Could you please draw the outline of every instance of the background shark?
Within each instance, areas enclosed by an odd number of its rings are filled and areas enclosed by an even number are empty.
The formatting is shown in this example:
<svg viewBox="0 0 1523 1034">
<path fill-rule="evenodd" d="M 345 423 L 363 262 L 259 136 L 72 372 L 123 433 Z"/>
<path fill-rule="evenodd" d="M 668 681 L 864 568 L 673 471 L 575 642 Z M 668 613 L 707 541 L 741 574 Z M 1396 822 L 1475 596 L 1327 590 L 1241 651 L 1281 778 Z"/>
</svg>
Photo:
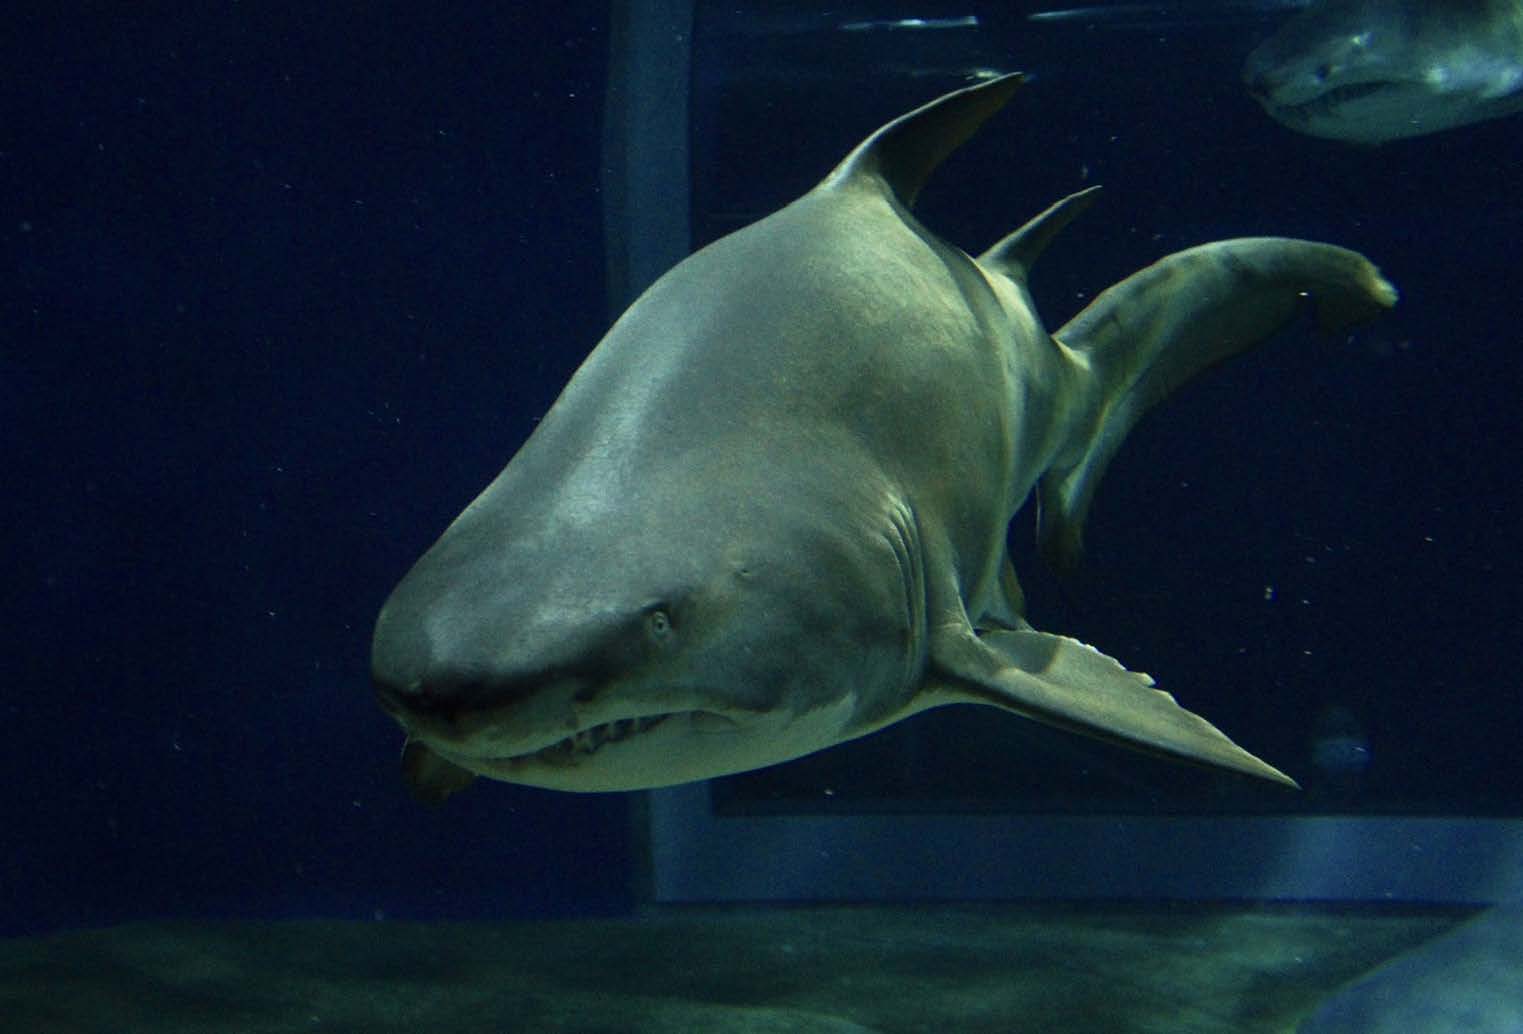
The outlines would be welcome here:
<svg viewBox="0 0 1523 1034">
<path fill-rule="evenodd" d="M 1319 137 L 1368 144 L 1424 135 L 1523 111 L 1523 4 L 1516 0 L 1325 0 L 1295 15 L 1247 57 L 1242 73 L 1245 84 L 1271 117 L 1293 130 Z"/>
<path fill-rule="evenodd" d="M 1488 910 L 1433 941 L 1385 963 L 1325 1000 L 1297 1029 L 1297 1034 L 1469 1034 L 1514 1034 L 1523 1029 L 1523 902 L 1509 901 Z"/>
</svg>

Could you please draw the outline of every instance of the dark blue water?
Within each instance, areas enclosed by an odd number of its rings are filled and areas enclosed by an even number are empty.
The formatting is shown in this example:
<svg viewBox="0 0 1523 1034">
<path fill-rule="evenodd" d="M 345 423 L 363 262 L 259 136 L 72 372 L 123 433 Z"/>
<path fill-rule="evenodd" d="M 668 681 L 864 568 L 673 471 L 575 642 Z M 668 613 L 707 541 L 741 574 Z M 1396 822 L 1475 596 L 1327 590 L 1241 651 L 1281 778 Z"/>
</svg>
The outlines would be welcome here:
<svg viewBox="0 0 1523 1034">
<path fill-rule="evenodd" d="M 4 668 L 6 847 L 0 854 L 0 925 L 9 930 L 166 913 L 503 913 L 609 909 L 627 900 L 625 804 L 618 798 L 489 793 L 447 814 L 417 807 L 396 777 L 399 736 L 367 692 L 368 630 L 390 585 L 510 453 L 606 323 L 597 181 L 608 22 L 603 5 L 463 5 L 429 15 L 410 5 L 244 5 L 32 16 L 7 32 L 0 136 L 6 327 L 0 394 L 6 440 Z"/>
<path fill-rule="evenodd" d="M 0 934 L 158 915 L 504 916 L 619 912 L 633 901 L 629 801 L 489 784 L 430 810 L 409 799 L 396 773 L 400 734 L 369 698 L 369 626 L 394 581 L 513 452 L 608 323 L 599 182 L 610 23 L 605 4 L 487 5 L 220 5 L 131 13 L 73 10 L 16 17 L 0 45 L 0 251 L 5 257 L 0 373 L 5 549 L 0 696 L 7 746 L 0 758 Z M 1091 565 L 1066 589 L 1019 557 L 1038 625 L 1083 636 L 1158 678 L 1262 755 L 1307 778 L 1307 810 L 1516 815 L 1523 795 L 1518 502 L 1523 295 L 1517 270 L 1523 122 L 1505 120 L 1371 151 L 1298 137 L 1265 119 L 1234 79 L 1257 28 L 1233 23 L 1140 34 L 1063 29 L 994 48 L 1037 78 L 923 197 L 926 223 L 976 251 L 1060 195 L 1099 180 L 1108 195 L 1042 262 L 1037 294 L 1055 327 L 1089 295 L 1166 252 L 1216 237 L 1269 232 L 1326 239 L 1366 251 L 1404 291 L 1398 312 L 1347 341 L 1319 341 L 1306 329 L 1177 398 L 1138 430 L 1108 476 L 1090 526 Z M 706 241 L 804 190 L 868 129 L 959 81 L 910 75 L 902 42 L 879 62 L 867 41 L 806 76 L 776 43 L 734 32 L 701 37 L 694 81 L 695 236 Z M 914 792 L 971 742 L 966 737 L 899 764 L 879 751 L 869 794 Z M 987 786 L 937 786 L 936 795 L 1000 796 Z M 774 786 L 826 778 L 801 767 Z"/>
</svg>

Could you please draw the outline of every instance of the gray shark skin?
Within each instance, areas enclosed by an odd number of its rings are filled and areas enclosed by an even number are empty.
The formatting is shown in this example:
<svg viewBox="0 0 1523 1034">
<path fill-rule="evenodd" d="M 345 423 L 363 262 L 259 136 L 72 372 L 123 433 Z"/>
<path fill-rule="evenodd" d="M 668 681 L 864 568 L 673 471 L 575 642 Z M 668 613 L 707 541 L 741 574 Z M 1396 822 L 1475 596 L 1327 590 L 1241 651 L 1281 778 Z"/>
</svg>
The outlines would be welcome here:
<svg viewBox="0 0 1523 1034">
<path fill-rule="evenodd" d="M 1120 663 L 1075 640 L 1032 629 L 1006 549 L 1006 526 L 1034 488 L 1040 496 L 1042 549 L 1059 563 L 1078 552 L 1080 526 L 1102 471 L 1140 414 L 1192 374 L 1264 339 L 1312 301 L 1324 326 L 1341 327 L 1392 306 L 1397 293 L 1361 255 L 1328 245 L 1270 238 L 1218 242 L 1178 253 L 1110 288 L 1054 337 L 1042 330 L 1025 285 L 1025 273 L 1050 238 L 1094 198 L 1092 190 L 1060 201 L 976 259 L 935 237 L 908 210 L 928 175 L 1014 92 L 1019 75 L 955 91 L 879 129 L 803 198 L 691 255 L 655 283 L 618 319 L 511 462 L 411 569 L 384 604 L 374 632 L 372 670 L 380 703 L 405 729 L 404 773 L 419 797 L 439 800 L 477 776 L 572 791 L 628 790 L 675 784 L 787 761 L 943 704 L 976 702 L 1148 751 L 1295 784 Z"/>
<path fill-rule="evenodd" d="M 1317 137 L 1367 144 L 1419 136 L 1523 111 L 1523 0 L 1323 0 L 1293 17 L 1248 56 L 1243 69 L 1244 83 L 1272 118 L 1291 129 Z"/>
<path fill-rule="evenodd" d="M 1328 998 L 1296 1028 L 1297 1034 L 1513 1034 L 1523 1031 L 1523 903 L 1512 901 L 1497 905 L 1426 944 L 1386 962 Z"/>
</svg>

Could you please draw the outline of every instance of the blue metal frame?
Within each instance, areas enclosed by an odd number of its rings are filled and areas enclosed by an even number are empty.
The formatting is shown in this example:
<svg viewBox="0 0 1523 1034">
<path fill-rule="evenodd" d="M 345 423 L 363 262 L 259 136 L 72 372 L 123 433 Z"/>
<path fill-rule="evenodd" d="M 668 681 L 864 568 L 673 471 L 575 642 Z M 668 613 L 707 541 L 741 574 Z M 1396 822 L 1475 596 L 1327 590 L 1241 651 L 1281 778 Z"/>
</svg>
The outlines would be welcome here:
<svg viewBox="0 0 1523 1034">
<path fill-rule="evenodd" d="M 1523 896 L 1523 821 L 1456 817 L 1262 816 L 1102 816 L 909 814 L 718 816 L 705 783 L 651 792 L 641 814 L 648 851 L 648 893 L 653 902 L 1011 899 L 1337 901 L 1478 904 Z M 692 0 L 639 0 L 615 6 L 616 24 L 605 145 L 605 206 L 612 300 L 616 312 L 690 249 L 689 100 L 693 14 Z"/>
<path fill-rule="evenodd" d="M 1512 820 L 1423 817 L 1295 816 L 1111 816 L 912 814 L 716 816 L 707 784 L 651 792 L 648 811 L 652 898 L 657 902 L 993 899 L 1345 901 L 1384 903 L 1482 904 L 1523 897 L 1523 823 Z"/>
</svg>

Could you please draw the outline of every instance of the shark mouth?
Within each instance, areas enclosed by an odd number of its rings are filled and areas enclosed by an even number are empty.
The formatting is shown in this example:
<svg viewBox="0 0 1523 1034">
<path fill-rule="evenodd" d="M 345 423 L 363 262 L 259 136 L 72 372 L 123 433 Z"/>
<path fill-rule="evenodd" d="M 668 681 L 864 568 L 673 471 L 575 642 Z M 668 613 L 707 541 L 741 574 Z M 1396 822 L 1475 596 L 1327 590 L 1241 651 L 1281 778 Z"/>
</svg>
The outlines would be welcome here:
<svg viewBox="0 0 1523 1034">
<path fill-rule="evenodd" d="M 1303 120 L 1319 115 L 1332 113 L 1340 106 L 1357 101 L 1390 88 L 1390 82 L 1373 81 L 1337 87 L 1306 101 L 1295 104 L 1285 104 L 1269 100 L 1279 113 Z"/>
<path fill-rule="evenodd" d="M 551 765 L 569 765 L 594 754 L 607 744 L 623 741 L 635 735 L 649 731 L 677 714 L 673 713 L 618 719 L 584 729 L 549 746 L 530 753 L 505 759 L 512 762 L 535 761 Z"/>
</svg>

